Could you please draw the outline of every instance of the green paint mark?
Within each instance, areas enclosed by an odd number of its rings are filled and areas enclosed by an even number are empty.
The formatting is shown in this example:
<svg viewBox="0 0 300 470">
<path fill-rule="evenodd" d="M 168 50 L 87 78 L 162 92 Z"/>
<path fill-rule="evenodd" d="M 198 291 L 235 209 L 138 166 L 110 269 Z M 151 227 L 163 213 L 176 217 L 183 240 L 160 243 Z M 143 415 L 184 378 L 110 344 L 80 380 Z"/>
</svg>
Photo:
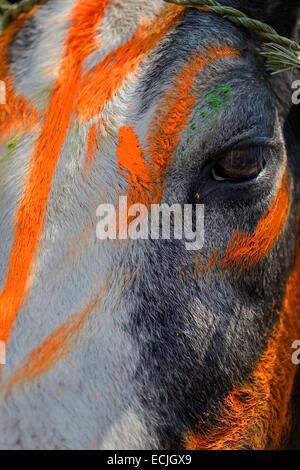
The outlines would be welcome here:
<svg viewBox="0 0 300 470">
<path fill-rule="evenodd" d="M 8 150 L 10 150 L 11 151 L 15 149 L 17 144 L 17 140 L 15 136 L 13 139 L 12 137 L 12 139 L 8 141 L 7 146 Z"/>
<path fill-rule="evenodd" d="M 199 117 L 204 118 L 204 119 L 208 117 L 210 113 L 209 112 L 208 110 L 204 108 L 201 108 L 196 111 L 196 112 Z"/>
<path fill-rule="evenodd" d="M 218 113 L 212 113 L 209 119 L 211 121 L 209 122 L 214 122 L 218 120 L 219 118 L 219 117 Z"/>
<path fill-rule="evenodd" d="M 209 95 L 208 97 L 208 101 L 212 107 L 216 109 L 220 108 L 222 104 L 222 100 L 218 96 L 214 95 Z"/>
<path fill-rule="evenodd" d="M 220 85 L 218 88 L 219 93 L 228 97 L 232 97 L 234 93 L 233 89 L 231 85 Z"/>
<path fill-rule="evenodd" d="M 14 155 L 17 144 L 17 137 L 14 137 L 8 141 L 6 145 L 7 149 L 5 153 L 0 156 L 2 171 L 2 175 L 1 182 L 3 177 L 4 180 L 6 174 L 7 174 L 9 168 L 9 164 L 11 159 Z"/>
<path fill-rule="evenodd" d="M 197 116 L 200 118 L 210 122 L 214 122 L 218 120 L 220 112 L 227 110 L 230 107 L 232 99 L 231 99 L 234 95 L 234 90 L 232 86 L 227 84 L 222 84 L 212 88 L 212 92 L 207 98 L 207 102 L 206 106 L 196 109 L 195 114 Z M 188 126 L 190 130 L 194 131 L 198 128 L 196 123 L 192 123 Z M 188 143 L 192 140 L 193 136 L 190 136 L 187 141 Z"/>
</svg>

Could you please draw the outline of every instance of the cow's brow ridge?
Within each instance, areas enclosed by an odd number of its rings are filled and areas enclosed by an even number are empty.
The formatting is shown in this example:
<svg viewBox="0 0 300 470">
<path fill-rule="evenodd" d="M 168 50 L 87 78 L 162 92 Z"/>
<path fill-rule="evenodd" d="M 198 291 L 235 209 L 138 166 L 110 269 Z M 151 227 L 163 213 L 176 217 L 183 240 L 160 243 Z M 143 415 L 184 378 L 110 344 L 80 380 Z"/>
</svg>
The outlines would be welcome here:
<svg viewBox="0 0 300 470">
<path fill-rule="evenodd" d="M 266 23 L 249 17 L 241 11 L 235 8 L 224 6 L 214 0 L 163 0 L 169 3 L 189 7 L 205 7 L 206 11 L 214 13 L 224 17 L 238 26 L 246 29 L 261 39 L 262 43 L 259 53 L 267 59 L 267 69 L 273 74 L 300 69 L 300 46 L 297 42 L 290 39 L 277 33 L 275 29 Z"/>
</svg>

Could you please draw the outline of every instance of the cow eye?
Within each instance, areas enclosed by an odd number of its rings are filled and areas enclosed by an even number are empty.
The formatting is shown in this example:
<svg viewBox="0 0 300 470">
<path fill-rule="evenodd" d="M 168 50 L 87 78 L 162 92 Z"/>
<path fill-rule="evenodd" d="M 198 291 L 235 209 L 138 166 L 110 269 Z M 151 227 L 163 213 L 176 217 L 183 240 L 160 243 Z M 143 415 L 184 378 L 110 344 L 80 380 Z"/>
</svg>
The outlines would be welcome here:
<svg viewBox="0 0 300 470">
<path fill-rule="evenodd" d="M 266 148 L 261 146 L 255 146 L 242 149 L 234 149 L 222 156 L 216 163 L 212 171 L 212 176 L 215 181 L 245 182 L 254 179 L 261 173 L 264 168 L 266 163 L 265 158 Z"/>
</svg>

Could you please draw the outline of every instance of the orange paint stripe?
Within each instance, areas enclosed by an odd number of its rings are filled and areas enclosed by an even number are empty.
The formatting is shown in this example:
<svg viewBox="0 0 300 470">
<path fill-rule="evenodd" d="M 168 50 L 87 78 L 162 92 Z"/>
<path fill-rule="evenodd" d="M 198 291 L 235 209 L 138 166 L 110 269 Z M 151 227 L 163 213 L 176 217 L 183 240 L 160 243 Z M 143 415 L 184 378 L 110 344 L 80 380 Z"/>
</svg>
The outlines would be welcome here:
<svg viewBox="0 0 300 470">
<path fill-rule="evenodd" d="M 149 24 L 142 25 L 130 40 L 106 56 L 104 60 L 91 69 L 85 76 L 83 80 L 77 104 L 78 115 L 83 119 L 87 120 L 98 114 L 100 114 L 106 104 L 123 84 L 126 77 L 130 74 L 136 73 L 141 63 L 158 44 L 162 38 L 180 19 L 184 12 L 184 8 L 173 5 L 174 6 L 166 6 L 154 20 Z"/>
<path fill-rule="evenodd" d="M 214 249 L 213 248 L 212 253 L 207 263 L 206 270 L 208 273 L 212 271 L 215 266 L 217 262 L 218 254 L 216 249 Z"/>
<path fill-rule="evenodd" d="M 96 126 L 92 125 L 89 130 L 88 134 L 87 145 L 87 149 L 85 161 L 85 167 L 84 171 L 86 176 L 88 174 L 89 168 L 95 157 L 96 149 L 97 149 L 96 132 Z"/>
<path fill-rule="evenodd" d="M 79 340 L 79 334 L 90 316 L 99 303 L 99 298 L 96 301 L 92 302 L 81 312 L 72 314 L 65 323 L 64 323 L 43 341 L 37 348 L 33 349 L 26 359 L 20 364 L 18 368 L 3 387 L 5 394 L 10 393 L 16 387 L 31 383 L 41 377 L 56 365 L 60 361 L 74 350 Z"/>
<path fill-rule="evenodd" d="M 200 254 L 196 255 L 194 265 L 194 275 L 196 282 L 199 282 L 201 276 L 202 260 L 202 256 L 203 255 Z"/>
<path fill-rule="evenodd" d="M 132 128 L 124 126 L 119 129 L 119 140 L 116 152 L 120 173 L 126 177 L 129 185 L 129 192 L 128 197 L 130 205 L 138 202 L 145 205 L 147 203 L 145 196 L 152 189 L 152 173 L 150 165 L 146 162 L 137 136 Z"/>
<path fill-rule="evenodd" d="M 82 313 L 78 313 L 73 315 L 62 325 L 47 338 L 36 348 L 31 352 L 25 362 L 23 363 L 10 380 L 7 386 L 7 391 L 10 391 L 12 387 L 36 380 L 47 372 L 62 359 L 68 355 L 76 343 L 77 335 L 74 337 L 84 325 L 87 319 L 96 306 L 95 302 L 86 307 Z"/>
<path fill-rule="evenodd" d="M 2 387 L 3 395 L 6 395 L 16 388 L 23 385 L 27 385 L 35 381 L 51 370 L 59 362 L 73 351 L 74 351 L 83 336 L 80 335 L 96 308 L 98 312 L 101 308 L 112 279 L 111 274 L 108 275 L 95 300 L 91 302 L 80 312 L 75 312 L 59 327 L 44 340 L 42 341 L 40 345 L 32 350 L 25 360 L 21 362 L 17 369 L 8 379 Z M 84 337 L 85 339 L 94 333 L 86 330 Z"/>
<path fill-rule="evenodd" d="M 38 119 L 38 114 L 34 107 L 22 96 L 16 96 L 14 90 L 13 79 L 9 74 L 8 56 L 9 48 L 13 41 L 15 36 L 24 24 L 36 11 L 38 7 L 34 7 L 30 13 L 20 15 L 17 20 L 12 23 L 0 36 L 0 80 L 5 81 L 6 91 L 6 105 L 0 105 L 0 144 L 10 131 L 14 129 L 21 133 L 27 128 L 31 129 Z"/>
<path fill-rule="evenodd" d="M 300 334 L 300 256 L 298 247 L 298 254 L 294 269 L 287 283 L 283 307 L 279 322 L 275 327 L 267 348 L 254 371 L 247 382 L 239 388 L 234 388 L 225 399 L 223 411 L 221 409 L 219 423 L 211 429 L 201 434 L 201 424 L 198 429 L 188 434 L 185 439 L 185 448 L 189 450 L 237 450 L 246 447 L 254 450 L 273 449 L 280 449 L 284 440 L 288 437 L 291 425 L 290 405 L 294 382 L 298 369 L 291 361 L 292 350 L 291 345 Z"/>
<path fill-rule="evenodd" d="M 153 180 L 151 167 L 145 159 L 137 136 L 132 128 L 127 126 L 123 126 L 119 130 L 118 146 L 116 150 L 116 154 L 118 159 L 119 173 L 125 177 L 129 185 L 128 196 L 128 204 L 131 205 L 139 203 L 140 204 L 148 205 L 148 197 Z M 124 220 L 120 220 L 120 212 L 119 214 L 118 221 L 121 225 L 118 225 L 118 233 L 128 226 L 132 219 L 130 216 L 126 216 Z"/>
<path fill-rule="evenodd" d="M 0 295 L 0 339 L 4 341 L 8 339 L 15 317 L 25 297 L 30 271 L 37 249 L 44 222 L 51 185 L 57 163 L 67 132 L 71 117 L 74 98 L 78 91 L 82 72 L 82 64 L 86 56 L 94 50 L 94 32 L 96 26 L 103 18 L 107 0 L 92 0 L 88 2 L 79 2 L 75 7 L 71 15 L 72 25 L 66 43 L 64 56 L 60 71 L 45 115 L 43 127 L 32 157 L 31 166 L 21 203 L 16 214 L 14 238 L 8 264 L 8 271 L 4 288 Z"/>
<path fill-rule="evenodd" d="M 199 72 L 209 65 L 221 59 L 230 58 L 236 58 L 240 57 L 240 52 L 228 47 L 221 48 L 215 47 L 211 47 L 203 52 L 196 52 L 193 56 L 177 75 L 174 82 L 169 90 L 165 94 L 160 103 L 159 111 L 155 115 L 151 124 L 149 134 L 147 138 L 148 146 L 147 150 L 151 156 L 151 163 L 155 172 L 155 185 L 152 196 L 151 203 L 157 203 L 160 201 L 165 188 L 164 182 L 166 173 L 172 161 L 174 151 L 180 140 L 181 134 L 186 127 L 191 113 L 197 101 L 198 96 L 196 92 L 193 93 L 192 88 L 195 84 Z"/>
<path fill-rule="evenodd" d="M 230 241 L 224 256 L 221 261 L 221 265 L 224 269 L 231 265 L 245 268 L 252 268 L 266 257 L 274 245 L 281 233 L 285 225 L 289 211 L 289 192 L 286 173 L 283 178 L 278 192 L 266 214 L 260 219 L 254 233 L 246 233 L 235 231 Z"/>
</svg>

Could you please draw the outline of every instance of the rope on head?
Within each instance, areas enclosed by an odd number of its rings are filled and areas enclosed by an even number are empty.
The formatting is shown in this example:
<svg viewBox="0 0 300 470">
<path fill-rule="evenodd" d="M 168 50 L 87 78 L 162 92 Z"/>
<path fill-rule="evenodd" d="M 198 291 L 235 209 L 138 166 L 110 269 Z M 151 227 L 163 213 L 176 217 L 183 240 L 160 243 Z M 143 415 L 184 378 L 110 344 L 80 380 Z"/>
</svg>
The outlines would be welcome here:
<svg viewBox="0 0 300 470">
<path fill-rule="evenodd" d="M 237 25 L 245 28 L 251 32 L 256 34 L 263 42 L 258 52 L 266 58 L 267 66 L 268 70 L 273 74 L 300 69 L 300 45 L 296 42 L 278 34 L 274 28 L 263 22 L 250 18 L 244 13 L 234 8 L 224 6 L 214 0 L 165 0 L 166 2 L 188 7 L 205 7 L 208 11 L 222 16 Z"/>
<path fill-rule="evenodd" d="M 291 70 L 300 69 L 300 45 L 294 41 L 280 35 L 272 27 L 265 23 L 248 17 L 246 14 L 234 8 L 223 6 L 215 0 L 165 0 L 166 2 L 188 7 L 205 7 L 208 11 L 222 16 L 237 25 L 245 28 L 251 32 L 256 34 L 263 42 L 259 51 L 266 59 L 268 70 L 273 74 Z M 37 4 L 42 4 L 47 2 L 47 0 L 22 0 L 16 4 L 11 4 L 6 0 L 0 0 L 0 15 L 3 15 L 3 22 L 2 27 L 5 28 L 21 14 L 29 11 Z"/>
<path fill-rule="evenodd" d="M 4 29 L 20 15 L 20 14 L 29 12 L 36 4 L 46 3 L 47 0 L 23 0 L 15 4 L 11 4 L 6 0 L 0 0 L 0 13 L 3 17 L 2 24 L 2 28 Z"/>
</svg>

